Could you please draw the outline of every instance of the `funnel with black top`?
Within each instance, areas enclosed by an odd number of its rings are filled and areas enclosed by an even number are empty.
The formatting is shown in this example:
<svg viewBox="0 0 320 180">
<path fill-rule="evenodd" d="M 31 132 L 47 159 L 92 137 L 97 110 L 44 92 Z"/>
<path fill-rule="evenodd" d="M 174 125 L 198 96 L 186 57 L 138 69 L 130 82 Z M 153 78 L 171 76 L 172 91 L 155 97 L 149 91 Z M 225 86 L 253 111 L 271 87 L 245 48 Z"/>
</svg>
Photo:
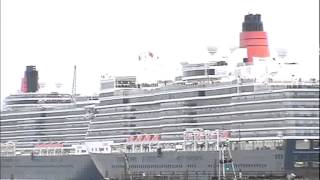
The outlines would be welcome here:
<svg viewBox="0 0 320 180">
<path fill-rule="evenodd" d="M 246 48 L 247 50 L 247 56 L 246 60 L 245 60 L 247 64 L 252 64 L 253 62 L 253 57 L 269 57 L 269 49 L 268 44 L 267 33 L 263 31 L 263 24 L 261 20 L 261 15 L 259 14 L 247 14 L 249 15 L 245 15 L 245 18 L 243 23 L 242 24 L 242 31 L 240 34 L 240 47 L 242 48 Z"/>
<path fill-rule="evenodd" d="M 32 92 L 37 92 L 39 88 L 38 81 L 38 71 L 37 71 L 35 66 L 27 66 L 22 81 L 21 91 L 25 93 Z"/>
</svg>

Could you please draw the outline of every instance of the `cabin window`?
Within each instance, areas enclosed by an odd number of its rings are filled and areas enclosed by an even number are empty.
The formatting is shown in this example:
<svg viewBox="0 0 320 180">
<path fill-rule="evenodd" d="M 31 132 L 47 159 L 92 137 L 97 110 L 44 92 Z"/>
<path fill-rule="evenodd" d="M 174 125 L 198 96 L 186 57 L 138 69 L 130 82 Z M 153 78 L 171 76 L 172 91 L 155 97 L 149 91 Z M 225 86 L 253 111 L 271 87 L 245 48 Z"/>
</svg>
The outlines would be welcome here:
<svg viewBox="0 0 320 180">
<path fill-rule="evenodd" d="M 312 165 L 312 167 L 320 168 L 319 167 L 320 162 L 319 164 L 319 162 L 313 161 L 311 165 Z"/>
<path fill-rule="evenodd" d="M 208 75 L 215 75 L 215 69 L 208 69 L 207 72 Z"/>
<path fill-rule="evenodd" d="M 198 96 L 206 96 L 206 92 L 204 91 L 199 91 L 198 94 Z"/>
<path fill-rule="evenodd" d="M 310 149 L 310 140 L 296 140 L 296 149 Z"/>
<path fill-rule="evenodd" d="M 297 168 L 302 167 L 308 167 L 308 166 L 307 162 L 300 161 L 296 161 L 295 163 L 294 161 L 294 167 L 299 167 Z"/>
<path fill-rule="evenodd" d="M 125 98 L 124 100 L 123 98 L 123 104 L 129 103 L 129 99 Z"/>
<path fill-rule="evenodd" d="M 313 149 L 319 149 L 319 140 L 313 140 L 313 141 L 312 145 Z"/>
</svg>

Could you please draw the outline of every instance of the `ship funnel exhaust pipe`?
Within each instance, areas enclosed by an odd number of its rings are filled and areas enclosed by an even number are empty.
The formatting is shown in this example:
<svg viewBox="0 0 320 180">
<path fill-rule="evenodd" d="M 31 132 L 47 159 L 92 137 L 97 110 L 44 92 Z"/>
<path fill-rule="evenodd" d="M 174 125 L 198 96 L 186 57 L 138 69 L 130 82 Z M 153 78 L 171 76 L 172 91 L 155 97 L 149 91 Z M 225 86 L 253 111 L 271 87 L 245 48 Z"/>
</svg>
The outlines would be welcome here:
<svg viewBox="0 0 320 180">
<path fill-rule="evenodd" d="M 240 47 L 242 48 L 246 48 L 247 50 L 247 56 L 246 63 L 251 64 L 253 63 L 253 57 L 269 57 L 270 55 L 269 51 L 267 33 L 263 31 L 263 24 L 261 20 L 261 15 L 259 14 L 247 14 L 249 15 L 245 15 L 244 21 L 242 24 L 242 31 L 240 34 Z"/>
<path fill-rule="evenodd" d="M 22 79 L 21 92 L 27 93 L 30 92 L 37 92 L 39 88 L 38 79 L 38 71 L 37 71 L 35 66 L 27 66 L 25 71 L 24 76 Z"/>
</svg>

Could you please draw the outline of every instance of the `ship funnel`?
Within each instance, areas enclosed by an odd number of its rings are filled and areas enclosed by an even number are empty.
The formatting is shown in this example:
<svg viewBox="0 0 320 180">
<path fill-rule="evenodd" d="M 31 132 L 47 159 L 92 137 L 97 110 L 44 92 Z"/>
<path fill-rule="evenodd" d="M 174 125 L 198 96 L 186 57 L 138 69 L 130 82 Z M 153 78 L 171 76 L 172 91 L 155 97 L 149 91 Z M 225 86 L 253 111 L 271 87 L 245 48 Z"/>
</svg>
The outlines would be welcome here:
<svg viewBox="0 0 320 180">
<path fill-rule="evenodd" d="M 285 49 L 276 49 L 278 57 L 279 57 L 283 59 L 287 56 L 287 50 Z"/>
<path fill-rule="evenodd" d="M 37 71 L 35 66 L 27 66 L 22 81 L 21 91 L 25 93 L 30 92 L 37 92 L 39 88 L 38 81 L 38 71 Z"/>
<path fill-rule="evenodd" d="M 246 48 L 247 50 L 247 58 L 245 58 L 245 62 L 251 65 L 253 61 L 253 57 L 269 57 L 269 51 L 268 44 L 267 33 L 263 31 L 263 24 L 261 20 L 261 15 L 259 14 L 247 14 L 249 15 L 245 15 L 244 21 L 242 24 L 242 31 L 240 34 L 240 47 L 242 48 Z"/>
</svg>

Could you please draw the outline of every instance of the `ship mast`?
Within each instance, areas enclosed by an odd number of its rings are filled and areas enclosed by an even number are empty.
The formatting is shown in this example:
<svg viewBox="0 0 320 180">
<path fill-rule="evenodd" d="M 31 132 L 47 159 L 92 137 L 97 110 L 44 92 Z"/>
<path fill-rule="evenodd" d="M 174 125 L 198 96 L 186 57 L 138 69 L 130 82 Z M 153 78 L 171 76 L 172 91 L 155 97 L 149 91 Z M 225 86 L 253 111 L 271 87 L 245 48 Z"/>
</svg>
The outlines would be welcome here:
<svg viewBox="0 0 320 180">
<path fill-rule="evenodd" d="M 76 94 L 76 64 L 74 67 L 73 81 L 72 88 L 72 95 L 73 101 Z"/>
</svg>

